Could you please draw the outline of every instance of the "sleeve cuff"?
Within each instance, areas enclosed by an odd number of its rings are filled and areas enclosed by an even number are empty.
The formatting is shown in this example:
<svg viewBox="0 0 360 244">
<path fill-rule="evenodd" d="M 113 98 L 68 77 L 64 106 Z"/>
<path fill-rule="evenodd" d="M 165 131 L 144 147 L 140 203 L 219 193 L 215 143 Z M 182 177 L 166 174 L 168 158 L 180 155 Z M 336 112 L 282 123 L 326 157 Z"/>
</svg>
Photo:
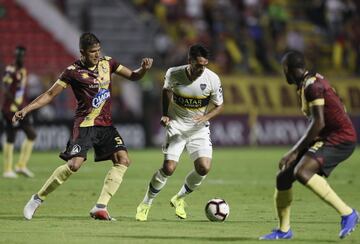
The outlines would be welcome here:
<svg viewBox="0 0 360 244">
<path fill-rule="evenodd" d="M 117 68 L 115 72 L 120 72 L 123 67 L 124 66 L 120 64 Z"/>
<path fill-rule="evenodd" d="M 57 84 L 63 87 L 63 88 L 67 88 L 68 84 L 66 82 L 59 80 L 57 80 L 56 83 Z"/>
<path fill-rule="evenodd" d="M 310 102 L 309 103 L 310 108 L 312 106 L 321 106 L 325 105 L 325 101 L 322 97 L 321 99 L 316 99 Z"/>
</svg>

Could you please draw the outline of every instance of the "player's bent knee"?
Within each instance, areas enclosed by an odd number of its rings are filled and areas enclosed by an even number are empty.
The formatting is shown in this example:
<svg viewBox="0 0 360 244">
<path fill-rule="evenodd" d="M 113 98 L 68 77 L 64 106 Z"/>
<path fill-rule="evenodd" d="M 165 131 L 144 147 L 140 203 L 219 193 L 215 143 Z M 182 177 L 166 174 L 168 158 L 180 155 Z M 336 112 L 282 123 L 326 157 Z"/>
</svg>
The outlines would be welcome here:
<svg viewBox="0 0 360 244">
<path fill-rule="evenodd" d="M 73 164 L 68 164 L 69 169 L 73 172 L 77 172 L 79 169 L 81 167 Z"/>
<path fill-rule="evenodd" d="M 174 173 L 175 169 L 171 167 L 166 167 L 162 168 L 162 170 L 166 176 L 170 176 Z"/>
<path fill-rule="evenodd" d="M 283 171 L 279 171 L 276 177 L 276 186 L 278 190 L 286 190 L 290 188 L 291 188 L 293 182 L 293 178 L 287 173 Z"/>
<path fill-rule="evenodd" d="M 31 141 L 35 141 L 35 140 L 37 136 L 37 134 L 35 133 L 28 133 L 30 134 L 26 137 Z"/>
<path fill-rule="evenodd" d="M 199 175 L 204 176 L 208 174 L 211 168 L 211 159 L 206 157 L 199 157 L 201 158 L 197 158 L 194 162 L 194 166 L 196 171 Z"/>
<path fill-rule="evenodd" d="M 199 175 L 204 176 L 208 174 L 210 170 L 211 167 L 208 165 L 204 166 L 206 165 L 198 165 L 200 166 L 196 167 L 196 171 Z"/>
<path fill-rule="evenodd" d="M 165 175 L 170 176 L 173 174 L 176 168 L 176 163 L 173 161 L 165 161 L 163 166 L 161 170 L 163 171 Z"/>
<path fill-rule="evenodd" d="M 77 172 L 80 168 L 83 165 L 81 164 L 85 161 L 80 161 L 75 159 L 74 157 L 73 160 L 72 158 L 69 162 L 68 160 L 68 166 L 72 172 Z"/>
<path fill-rule="evenodd" d="M 122 150 L 113 154 L 112 159 L 113 164 L 116 165 L 123 165 L 127 167 L 129 167 L 131 163 L 131 162 L 128 156 L 127 151 L 122 151 Z"/>
<path fill-rule="evenodd" d="M 301 183 L 305 185 L 310 179 L 313 175 L 320 172 L 320 166 L 318 162 L 310 157 L 306 156 L 305 156 L 303 160 L 297 165 L 296 166 L 294 170 L 294 177 Z"/>
<path fill-rule="evenodd" d="M 127 167 L 129 167 L 131 163 L 130 159 L 126 157 L 119 157 L 121 158 L 117 158 L 116 163 L 115 161 L 114 165 L 123 165 Z"/>
<path fill-rule="evenodd" d="M 296 167 L 294 171 L 294 178 L 301 183 L 305 185 L 309 179 L 310 179 L 313 174 L 314 173 L 309 171 L 305 168 L 301 167 Z"/>
</svg>

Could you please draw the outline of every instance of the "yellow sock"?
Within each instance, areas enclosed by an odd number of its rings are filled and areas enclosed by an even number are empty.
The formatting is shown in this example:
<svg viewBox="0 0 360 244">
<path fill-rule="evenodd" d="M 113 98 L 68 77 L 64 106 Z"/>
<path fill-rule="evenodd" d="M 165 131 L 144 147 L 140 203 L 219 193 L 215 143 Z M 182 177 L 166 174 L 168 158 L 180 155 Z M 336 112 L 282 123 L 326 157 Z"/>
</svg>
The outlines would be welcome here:
<svg viewBox="0 0 360 244">
<path fill-rule="evenodd" d="M 48 194 L 55 190 L 55 189 L 66 181 L 70 176 L 73 172 L 70 169 L 67 164 L 58 167 L 48 179 L 42 187 L 37 194 L 41 200 L 45 200 Z"/>
<path fill-rule="evenodd" d="M 307 183 L 306 186 L 309 188 L 316 194 L 324 201 L 334 208 L 335 208 L 338 213 L 343 216 L 343 215 L 347 215 L 352 213 L 352 209 L 346 204 L 341 199 L 329 185 L 325 179 L 317 174 L 314 174 Z"/>
<path fill-rule="evenodd" d="M 23 143 L 22 142 L 21 150 L 18 162 L 16 166 L 16 167 L 21 168 L 26 168 L 28 161 L 32 152 L 33 147 L 34 143 L 34 141 L 26 139 L 25 139 Z"/>
<path fill-rule="evenodd" d="M 276 189 L 275 192 L 274 196 L 276 211 L 278 216 L 279 222 L 279 229 L 284 232 L 288 232 L 290 228 L 290 208 L 292 200 L 292 190 L 290 187 L 290 189 L 282 191 L 280 191 Z"/>
<path fill-rule="evenodd" d="M 13 158 L 14 144 L 12 143 L 6 143 L 8 142 L 4 143 L 4 162 L 3 169 L 4 167 L 4 172 L 8 172 L 12 171 Z"/>
<path fill-rule="evenodd" d="M 111 168 L 105 178 L 103 187 L 101 193 L 97 202 L 97 204 L 107 205 L 113 195 L 115 194 L 121 183 L 124 175 L 127 169 L 127 167 L 123 165 L 116 165 Z"/>
</svg>

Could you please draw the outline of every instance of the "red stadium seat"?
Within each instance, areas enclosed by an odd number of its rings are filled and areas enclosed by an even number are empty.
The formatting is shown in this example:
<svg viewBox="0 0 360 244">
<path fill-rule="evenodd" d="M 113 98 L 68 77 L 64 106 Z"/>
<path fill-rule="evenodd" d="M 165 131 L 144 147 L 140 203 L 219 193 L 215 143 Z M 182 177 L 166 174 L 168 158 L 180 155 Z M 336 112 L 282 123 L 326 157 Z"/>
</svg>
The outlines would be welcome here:
<svg viewBox="0 0 360 244">
<path fill-rule="evenodd" d="M 28 50 L 26 61 L 30 72 L 39 74 L 43 74 L 57 72 L 64 68 L 64 62 L 67 66 L 75 59 L 60 43 L 55 40 L 51 34 L 44 29 L 20 6 L 14 1 L 6 1 L 0 0 L 1 5 L 6 8 L 6 14 L 0 21 L 0 33 L 1 37 L 0 56 L 0 63 L 13 63 L 13 52 L 16 45 L 24 45 Z"/>
</svg>

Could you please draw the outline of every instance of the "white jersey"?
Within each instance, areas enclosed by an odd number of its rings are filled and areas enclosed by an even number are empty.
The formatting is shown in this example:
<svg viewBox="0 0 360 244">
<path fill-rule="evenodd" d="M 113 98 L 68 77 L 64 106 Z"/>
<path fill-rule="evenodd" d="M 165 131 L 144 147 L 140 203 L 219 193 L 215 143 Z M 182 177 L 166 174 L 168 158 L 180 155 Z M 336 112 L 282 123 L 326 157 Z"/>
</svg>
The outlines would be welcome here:
<svg viewBox="0 0 360 244">
<path fill-rule="evenodd" d="M 217 105 L 221 105 L 223 102 L 223 97 L 221 83 L 219 77 L 209 69 L 205 68 L 202 74 L 194 81 L 190 81 L 187 76 L 186 72 L 187 64 L 182 66 L 174 67 L 168 69 L 165 76 L 164 89 L 172 91 L 173 95 L 171 102 L 170 102 L 168 114 L 171 119 L 176 121 L 182 128 L 183 130 L 187 130 L 197 126 L 193 119 L 194 116 L 203 115 L 207 112 L 210 103 Z M 205 124 L 199 125 L 200 126 L 208 125 L 209 121 Z"/>
</svg>

